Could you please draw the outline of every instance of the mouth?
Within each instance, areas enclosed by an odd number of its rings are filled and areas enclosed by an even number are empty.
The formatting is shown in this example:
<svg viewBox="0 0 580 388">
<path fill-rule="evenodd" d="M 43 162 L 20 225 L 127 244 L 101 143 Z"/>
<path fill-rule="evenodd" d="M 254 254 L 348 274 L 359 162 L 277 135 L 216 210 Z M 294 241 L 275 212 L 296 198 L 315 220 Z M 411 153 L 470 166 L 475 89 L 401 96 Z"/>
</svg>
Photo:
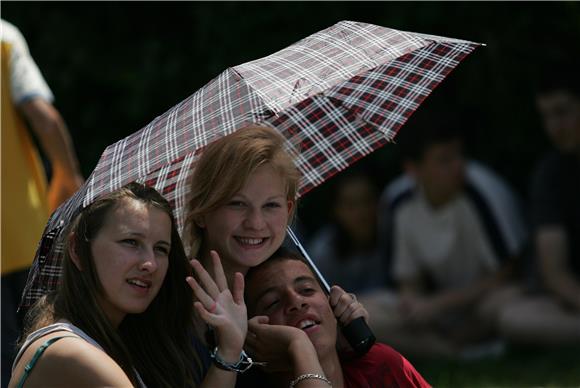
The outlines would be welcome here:
<svg viewBox="0 0 580 388">
<path fill-rule="evenodd" d="M 307 331 L 319 325 L 321 321 L 317 321 L 310 319 L 304 319 L 296 323 L 295 327 L 296 327 L 304 331 Z"/>
<path fill-rule="evenodd" d="M 151 282 L 138 279 L 128 279 L 127 282 L 128 284 L 144 289 L 149 289 L 151 286 Z"/>
<path fill-rule="evenodd" d="M 256 238 L 242 237 L 236 236 L 235 239 L 238 243 L 240 245 L 243 247 L 254 248 L 258 247 L 263 246 L 268 239 L 269 238 Z"/>
</svg>

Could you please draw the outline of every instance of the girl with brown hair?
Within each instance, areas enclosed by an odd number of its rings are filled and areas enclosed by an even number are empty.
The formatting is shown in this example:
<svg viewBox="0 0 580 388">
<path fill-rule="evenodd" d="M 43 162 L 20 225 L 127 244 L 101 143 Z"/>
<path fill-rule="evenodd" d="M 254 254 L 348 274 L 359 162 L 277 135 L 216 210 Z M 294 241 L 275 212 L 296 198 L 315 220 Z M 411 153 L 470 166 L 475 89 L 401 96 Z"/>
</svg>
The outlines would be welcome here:
<svg viewBox="0 0 580 388">
<path fill-rule="evenodd" d="M 70 227 L 61 280 L 56 292 L 41 298 L 28 313 L 25 340 L 15 361 L 10 387 L 33 386 L 122 386 L 178 387 L 189 386 L 225 387 L 235 385 L 235 376 L 211 366 L 207 374 L 191 341 L 193 330 L 192 292 L 185 280 L 191 285 L 197 298 L 209 307 L 219 301 L 219 307 L 201 317 L 216 328 L 224 354 L 239 354 L 246 334 L 247 321 L 243 295 L 243 280 L 239 274 L 232 294 L 225 283 L 218 257 L 214 258 L 217 286 L 197 263 L 192 263 L 207 294 L 190 275 L 191 270 L 180 239 L 169 203 L 153 189 L 137 183 L 132 183 L 99 199 L 80 211 Z"/>
</svg>

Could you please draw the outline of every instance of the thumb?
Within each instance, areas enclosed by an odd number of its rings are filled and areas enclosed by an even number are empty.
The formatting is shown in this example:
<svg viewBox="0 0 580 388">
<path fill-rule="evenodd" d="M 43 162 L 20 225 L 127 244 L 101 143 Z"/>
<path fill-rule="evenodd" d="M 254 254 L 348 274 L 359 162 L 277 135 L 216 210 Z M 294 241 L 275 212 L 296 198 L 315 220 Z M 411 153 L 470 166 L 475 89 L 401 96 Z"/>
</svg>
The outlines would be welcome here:
<svg viewBox="0 0 580 388">
<path fill-rule="evenodd" d="M 338 301 L 343 294 L 346 293 L 342 288 L 336 285 L 333 285 L 330 290 L 330 306 L 334 308 L 338 302 Z"/>
<path fill-rule="evenodd" d="M 265 316 L 256 316 L 252 318 L 248 321 L 248 325 L 251 330 L 257 330 L 259 325 L 264 324 L 268 324 L 269 320 L 269 317 Z"/>
</svg>

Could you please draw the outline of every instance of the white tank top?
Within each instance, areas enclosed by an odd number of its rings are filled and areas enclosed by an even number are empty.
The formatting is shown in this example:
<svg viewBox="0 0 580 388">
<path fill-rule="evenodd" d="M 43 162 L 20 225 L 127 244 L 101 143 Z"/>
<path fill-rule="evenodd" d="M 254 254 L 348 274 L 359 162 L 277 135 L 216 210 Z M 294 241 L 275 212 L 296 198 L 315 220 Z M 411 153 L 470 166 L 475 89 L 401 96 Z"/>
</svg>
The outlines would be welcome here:
<svg viewBox="0 0 580 388">
<path fill-rule="evenodd" d="M 18 352 L 12 367 L 13 371 L 15 366 L 31 343 L 42 337 L 54 332 L 61 331 L 65 331 L 76 335 L 97 348 L 103 351 L 105 350 L 92 338 L 82 330 L 76 326 L 68 322 L 57 322 L 32 332 L 28 337 Z M 135 369 L 135 371 L 140 387 L 147 388 L 138 372 Z"/>
</svg>

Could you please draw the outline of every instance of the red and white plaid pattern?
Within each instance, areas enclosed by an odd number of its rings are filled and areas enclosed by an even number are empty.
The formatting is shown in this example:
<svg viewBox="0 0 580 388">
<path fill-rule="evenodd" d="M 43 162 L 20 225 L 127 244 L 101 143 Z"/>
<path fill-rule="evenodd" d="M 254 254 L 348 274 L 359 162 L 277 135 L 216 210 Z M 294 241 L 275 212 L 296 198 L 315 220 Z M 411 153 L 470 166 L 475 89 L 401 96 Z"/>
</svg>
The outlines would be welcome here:
<svg viewBox="0 0 580 388">
<path fill-rule="evenodd" d="M 288 146 L 300 151 L 296 164 L 303 175 L 299 190 L 301 196 L 353 162 L 391 141 L 399 129 L 437 85 L 469 54 L 480 44 L 472 42 L 400 31 L 363 23 L 344 21 L 304 39 L 272 55 L 228 69 L 201 89 L 154 120 L 144 128 L 107 148 L 84 186 L 51 216 L 36 255 L 21 306 L 30 306 L 38 297 L 55 288 L 60 273 L 64 238 L 62 231 L 78 210 L 102 194 L 111 192 L 132 181 L 138 181 L 155 187 L 172 203 L 180 231 L 183 227 L 189 190 L 188 181 L 199 153 L 207 144 L 252 123 L 263 123 L 277 128 L 288 140 Z"/>
</svg>

